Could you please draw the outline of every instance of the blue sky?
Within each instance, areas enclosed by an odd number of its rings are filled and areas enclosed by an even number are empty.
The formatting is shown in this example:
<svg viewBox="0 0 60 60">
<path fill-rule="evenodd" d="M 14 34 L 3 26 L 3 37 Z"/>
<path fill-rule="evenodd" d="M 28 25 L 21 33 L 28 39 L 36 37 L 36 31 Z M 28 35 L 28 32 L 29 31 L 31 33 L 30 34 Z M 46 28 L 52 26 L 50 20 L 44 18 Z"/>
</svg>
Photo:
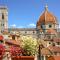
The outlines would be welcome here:
<svg viewBox="0 0 60 60">
<path fill-rule="evenodd" d="M 8 9 L 8 23 L 9 27 L 13 27 L 12 26 L 19 28 L 30 28 L 31 26 L 31 28 L 36 26 L 37 20 L 38 22 L 39 17 L 44 10 L 45 5 L 47 2 L 48 6 L 48 10 L 54 14 L 57 18 L 60 24 L 60 0 L 0 0 L 0 5 L 7 5 Z"/>
</svg>

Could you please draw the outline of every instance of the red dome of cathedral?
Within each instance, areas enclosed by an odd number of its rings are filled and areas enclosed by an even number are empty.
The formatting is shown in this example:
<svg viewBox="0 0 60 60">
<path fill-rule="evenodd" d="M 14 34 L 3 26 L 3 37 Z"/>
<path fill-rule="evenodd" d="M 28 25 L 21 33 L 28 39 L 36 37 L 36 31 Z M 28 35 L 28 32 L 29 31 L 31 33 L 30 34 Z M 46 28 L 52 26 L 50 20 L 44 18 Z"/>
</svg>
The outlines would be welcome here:
<svg viewBox="0 0 60 60">
<path fill-rule="evenodd" d="M 46 23 L 50 23 L 57 24 L 57 20 L 55 16 L 51 13 L 48 11 L 48 7 L 46 5 L 44 13 L 41 15 L 37 23 L 37 26 L 40 26 L 42 22 L 43 23 L 46 24 Z"/>
</svg>

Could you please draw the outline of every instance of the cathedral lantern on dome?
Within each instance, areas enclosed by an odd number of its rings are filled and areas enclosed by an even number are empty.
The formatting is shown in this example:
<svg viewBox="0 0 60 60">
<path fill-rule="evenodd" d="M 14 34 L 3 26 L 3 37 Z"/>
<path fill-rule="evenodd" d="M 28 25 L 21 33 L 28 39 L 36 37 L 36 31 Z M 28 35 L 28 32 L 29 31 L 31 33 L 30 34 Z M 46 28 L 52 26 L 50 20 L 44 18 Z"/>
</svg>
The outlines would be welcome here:
<svg viewBox="0 0 60 60">
<path fill-rule="evenodd" d="M 58 33 L 56 33 L 58 28 L 58 21 L 57 21 L 57 18 L 51 12 L 48 11 L 48 6 L 47 5 L 45 6 L 45 10 L 40 17 L 38 21 L 36 27 L 40 34 L 40 32 L 43 32 L 44 34 L 50 34 L 51 37 L 51 34 L 53 34 L 54 33 L 54 35 Z M 51 31 L 51 33 L 48 32 L 49 29 Z M 52 30 L 54 30 L 52 31 Z M 55 32 L 55 33 L 54 33 Z M 46 35 L 45 36 L 46 36 Z"/>
</svg>

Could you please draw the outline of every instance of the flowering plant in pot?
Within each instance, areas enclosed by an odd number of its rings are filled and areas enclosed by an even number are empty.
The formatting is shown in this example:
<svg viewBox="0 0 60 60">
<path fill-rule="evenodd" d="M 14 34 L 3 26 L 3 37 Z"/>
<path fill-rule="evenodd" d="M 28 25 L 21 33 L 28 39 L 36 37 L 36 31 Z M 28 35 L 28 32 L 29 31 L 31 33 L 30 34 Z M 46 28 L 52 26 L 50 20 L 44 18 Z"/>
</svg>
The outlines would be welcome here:
<svg viewBox="0 0 60 60">
<path fill-rule="evenodd" d="M 24 50 L 23 55 L 26 56 L 35 56 L 33 55 L 37 54 L 38 51 L 37 46 L 37 40 L 31 36 L 22 36 L 22 47 Z"/>
<path fill-rule="evenodd" d="M 23 51 L 24 50 L 20 47 L 13 46 L 10 48 L 10 52 L 11 56 L 21 56 Z"/>
<path fill-rule="evenodd" d="M 22 58 L 19 56 L 22 56 L 23 49 L 21 47 L 13 46 L 9 48 L 11 49 L 10 50 L 11 60 L 18 60 Z"/>
<path fill-rule="evenodd" d="M 2 60 L 3 56 L 5 53 L 5 48 L 1 43 L 0 46 L 0 60 Z"/>
</svg>

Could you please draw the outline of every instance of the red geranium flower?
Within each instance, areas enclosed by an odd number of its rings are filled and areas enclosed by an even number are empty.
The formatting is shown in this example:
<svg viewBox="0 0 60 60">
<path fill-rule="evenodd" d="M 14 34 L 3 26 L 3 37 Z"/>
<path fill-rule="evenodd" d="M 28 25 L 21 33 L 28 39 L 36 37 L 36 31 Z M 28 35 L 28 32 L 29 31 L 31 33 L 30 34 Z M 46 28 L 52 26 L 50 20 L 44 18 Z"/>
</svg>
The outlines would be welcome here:
<svg viewBox="0 0 60 60">
<path fill-rule="evenodd" d="M 0 45 L 0 55 L 3 55 L 5 52 L 5 48 L 1 43 Z"/>
<path fill-rule="evenodd" d="M 11 56 L 18 56 L 22 55 L 22 48 L 20 47 L 12 46 L 10 49 Z"/>
</svg>

